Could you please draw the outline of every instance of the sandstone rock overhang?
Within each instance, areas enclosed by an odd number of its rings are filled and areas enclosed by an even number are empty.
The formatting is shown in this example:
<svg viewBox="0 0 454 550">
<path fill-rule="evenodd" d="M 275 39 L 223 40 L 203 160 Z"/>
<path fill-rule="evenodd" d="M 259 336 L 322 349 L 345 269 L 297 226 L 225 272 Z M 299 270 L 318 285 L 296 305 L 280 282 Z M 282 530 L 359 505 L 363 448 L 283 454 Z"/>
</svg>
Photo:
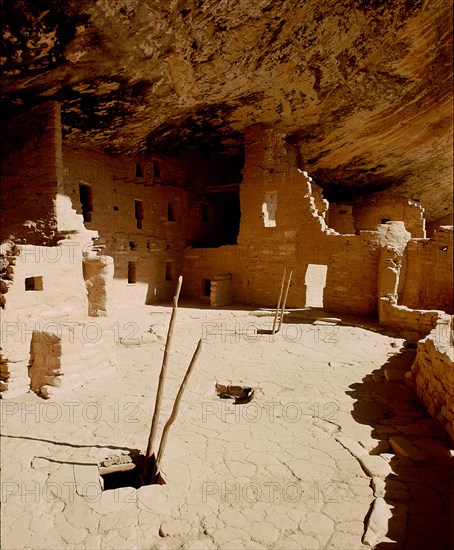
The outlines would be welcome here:
<svg viewBox="0 0 454 550">
<path fill-rule="evenodd" d="M 61 102 L 65 141 L 70 145 L 129 155 L 141 150 L 184 150 L 192 148 L 238 155 L 244 128 L 258 122 L 274 126 L 300 148 L 302 168 L 309 170 L 330 200 L 342 201 L 382 189 L 397 195 L 419 199 L 425 208 L 428 221 L 446 216 L 451 210 L 452 164 L 452 4 L 446 0 L 423 1 L 395 0 L 308 1 L 276 0 L 199 0 L 166 2 L 131 0 L 65 0 L 37 0 L 33 2 L 14 0 L 4 6 L 2 105 L 5 118 L 25 111 L 35 104 L 53 99 Z"/>
</svg>

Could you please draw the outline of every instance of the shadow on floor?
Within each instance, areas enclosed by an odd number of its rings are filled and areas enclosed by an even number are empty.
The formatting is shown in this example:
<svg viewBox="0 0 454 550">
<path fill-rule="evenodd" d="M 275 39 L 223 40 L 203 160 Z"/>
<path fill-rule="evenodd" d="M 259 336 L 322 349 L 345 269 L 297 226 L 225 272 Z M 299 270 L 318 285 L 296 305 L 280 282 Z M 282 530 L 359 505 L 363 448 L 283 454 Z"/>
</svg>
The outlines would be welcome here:
<svg viewBox="0 0 454 550">
<path fill-rule="evenodd" d="M 388 522 L 387 537 L 396 542 L 380 542 L 374 547 L 381 550 L 387 548 L 410 550 L 450 550 L 454 539 L 453 527 L 454 509 L 452 501 L 454 484 L 454 465 L 450 450 L 450 440 L 442 425 L 429 416 L 415 394 L 401 381 L 390 382 L 385 377 L 385 369 L 391 369 L 393 373 L 409 371 L 416 353 L 413 349 L 401 348 L 382 366 L 363 378 L 362 383 L 352 384 L 346 394 L 356 399 L 352 415 L 358 423 L 370 425 L 372 438 L 377 440 L 377 447 L 368 454 L 385 453 L 381 456 L 387 461 L 392 471 L 383 480 L 375 495 L 383 497 L 392 510 L 392 515 Z M 407 440 L 416 450 L 412 457 L 398 456 L 390 446 L 390 438 L 405 438 L 393 440 L 393 444 Z"/>
</svg>

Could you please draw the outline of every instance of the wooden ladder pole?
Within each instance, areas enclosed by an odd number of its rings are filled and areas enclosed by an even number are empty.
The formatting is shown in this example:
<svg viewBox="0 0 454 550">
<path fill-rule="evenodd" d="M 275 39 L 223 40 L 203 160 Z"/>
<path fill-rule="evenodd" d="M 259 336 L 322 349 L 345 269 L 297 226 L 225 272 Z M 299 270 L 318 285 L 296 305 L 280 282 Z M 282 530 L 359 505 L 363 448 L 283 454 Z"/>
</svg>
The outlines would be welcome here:
<svg viewBox="0 0 454 550">
<path fill-rule="evenodd" d="M 280 292 L 275 315 L 272 328 L 272 335 L 274 335 L 277 321 L 279 313 L 281 301 L 283 293 L 286 274 L 286 268 L 284 268 L 284 272 L 282 280 Z"/>
<path fill-rule="evenodd" d="M 287 284 L 286 291 L 284 297 L 279 323 L 277 331 L 279 331 L 281 327 L 283 320 L 284 312 L 290 286 L 293 271 L 291 270 Z"/>
<path fill-rule="evenodd" d="M 160 373 L 153 415 L 146 453 L 143 477 L 146 484 L 147 482 L 147 475 L 149 471 L 150 464 L 150 460 L 152 456 L 155 445 L 156 439 L 163 393 L 168 362 L 177 310 L 178 306 L 178 301 L 182 285 L 183 278 L 181 275 L 178 279 L 176 293 L 173 299 L 173 307 L 167 335 L 162 365 Z"/>
<path fill-rule="evenodd" d="M 179 390 L 175 400 L 171 414 L 163 429 L 161 440 L 155 463 L 153 474 L 150 482 L 154 484 L 155 478 L 159 471 L 159 467 L 166 445 L 169 431 L 178 414 L 179 406 L 188 381 L 202 348 L 202 339 L 200 339 L 194 353 Z"/>
</svg>

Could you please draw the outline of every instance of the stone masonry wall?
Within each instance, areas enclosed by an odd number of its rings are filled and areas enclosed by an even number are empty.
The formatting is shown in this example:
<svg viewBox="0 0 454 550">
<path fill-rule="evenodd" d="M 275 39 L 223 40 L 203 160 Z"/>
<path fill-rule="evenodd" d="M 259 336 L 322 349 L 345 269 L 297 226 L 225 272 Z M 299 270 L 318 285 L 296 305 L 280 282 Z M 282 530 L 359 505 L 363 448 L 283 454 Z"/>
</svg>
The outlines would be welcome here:
<svg viewBox="0 0 454 550">
<path fill-rule="evenodd" d="M 224 273 L 231 273 L 234 299 L 243 303 L 272 307 L 276 305 L 284 268 L 293 269 L 292 283 L 287 302 L 289 307 L 304 307 L 306 303 L 305 275 L 309 264 L 328 265 L 324 302 L 325 309 L 372 315 L 376 314 L 377 304 L 376 276 L 379 256 L 378 251 L 379 245 L 377 233 L 365 231 L 360 235 L 340 235 L 327 226 L 318 209 L 324 214 L 328 205 L 308 175 L 297 168 L 294 154 L 282 135 L 255 125 L 246 134 L 246 160 L 240 192 L 242 216 L 237 246 L 227 246 L 215 249 L 186 249 L 184 259 L 185 295 L 199 298 L 202 292 L 202 281 Z"/>
<path fill-rule="evenodd" d="M 14 119 L 10 143 L 4 153 L 2 169 L 5 176 L 2 181 L 2 197 L 5 201 L 3 215 L 5 234 L 14 238 L 3 240 L 1 247 L 1 303 L 2 308 L 1 377 L 0 389 L 3 397 L 13 397 L 29 390 L 31 382 L 33 390 L 39 391 L 42 380 L 41 374 L 45 372 L 47 383 L 53 375 L 47 368 L 44 354 L 35 353 L 36 334 L 54 334 L 60 340 L 61 364 L 68 360 L 68 344 L 80 347 L 79 352 L 73 354 L 74 377 L 62 377 L 66 385 L 83 383 L 83 377 L 78 377 L 78 370 L 91 369 L 94 373 L 99 365 L 106 363 L 111 366 L 115 361 L 112 345 L 104 346 L 107 328 L 93 325 L 83 270 L 84 254 L 97 255 L 93 248 L 93 240 L 98 234 L 84 227 L 82 217 L 72 208 L 70 199 L 63 192 L 62 179 L 63 171 L 60 114 L 58 104 L 48 103 L 36 108 L 27 116 Z M 80 351 L 93 341 L 93 331 L 97 332 L 97 357 L 93 362 Z M 60 369 L 58 376 L 68 373 Z M 91 332 L 86 331 L 91 322 Z"/>
<path fill-rule="evenodd" d="M 329 208 L 327 212 L 326 221 L 329 227 L 342 234 L 355 234 L 356 232 L 354 225 L 353 214 L 353 207 L 349 205 L 330 203 Z"/>
<path fill-rule="evenodd" d="M 403 222 L 388 222 L 379 226 L 379 237 L 381 249 L 378 270 L 378 314 L 380 326 L 412 342 L 416 342 L 430 332 L 443 314 L 443 311 L 431 309 L 425 310 L 421 308 L 413 309 L 398 304 L 399 297 L 403 290 L 403 278 L 407 249 L 413 241 Z"/>
<path fill-rule="evenodd" d="M 210 302 L 213 307 L 217 307 L 229 305 L 233 302 L 233 292 L 231 278 L 231 274 L 226 275 L 221 275 L 215 276 L 211 283 Z"/>
<path fill-rule="evenodd" d="M 433 237 L 433 233 L 437 230 L 442 226 L 454 226 L 454 217 L 452 213 L 444 216 L 435 220 L 426 223 L 426 233 L 427 237 Z"/>
<path fill-rule="evenodd" d="M 199 204 L 192 201 L 186 190 L 182 188 L 184 177 L 183 169 L 176 163 L 171 166 L 161 161 L 160 178 L 152 178 L 152 162 L 141 159 L 117 159 L 102 154 L 78 150 L 64 147 L 64 178 L 65 192 L 71 199 L 73 208 L 82 213 L 79 195 L 79 184 L 91 185 L 93 209 L 90 222 L 84 222 L 87 228 L 99 231 L 97 244 L 103 247 L 103 253 L 114 258 L 114 273 L 113 292 L 117 307 L 170 300 L 173 296 L 177 279 L 182 270 L 182 253 L 186 243 L 201 232 L 203 224 Z M 135 208 L 136 201 L 141 201 L 143 214 L 139 228 L 137 222 Z M 136 177 L 136 164 L 140 160 L 144 177 Z M 132 268 L 134 272 L 134 281 L 128 282 L 128 269 L 130 277 Z M 165 177 L 169 181 L 164 184 Z"/>
<path fill-rule="evenodd" d="M 45 246 L 36 246 L 28 244 L 14 246 L 14 256 L 7 254 L 10 259 L 10 284 L 4 296 L 4 311 L 2 311 L 2 377 L 1 389 L 8 392 L 3 396 L 12 396 L 27 391 L 30 383 L 27 372 L 30 361 L 31 343 L 34 332 L 53 332 L 57 334 L 66 334 L 66 340 L 73 338 L 71 331 L 73 326 L 94 322 L 88 317 L 89 305 L 82 269 L 83 259 L 83 252 L 90 244 L 84 236 L 73 235 L 71 239 L 63 240 L 55 247 Z M 7 242 L 2 247 L 6 252 Z"/>
<path fill-rule="evenodd" d="M 56 225 L 56 211 L 55 198 L 57 194 L 58 182 L 56 159 L 60 126 L 59 109 L 57 103 L 49 103 L 36 107 L 25 115 L 17 117 L 4 128 L 2 133 L 1 156 L 2 206 L 0 216 L 1 241 L 11 236 L 17 241 L 40 245 L 49 243 L 55 245 Z"/>
<path fill-rule="evenodd" d="M 381 194 L 377 194 L 366 198 L 353 204 L 353 210 L 354 226 L 357 232 L 363 230 L 375 230 L 378 224 L 386 223 L 382 220 L 397 221 L 403 221 L 407 230 L 408 230 L 413 238 L 426 238 L 425 225 L 424 210 L 419 203 L 411 200 L 400 199 L 396 198 L 391 201 Z"/>
<path fill-rule="evenodd" d="M 115 327 L 111 320 L 103 319 L 92 320 L 87 319 L 77 322 L 61 319 L 60 322 L 49 323 L 33 331 L 30 348 L 30 364 L 29 373 L 31 389 L 43 397 L 49 398 L 64 390 L 81 385 L 85 382 L 113 372 L 113 368 L 116 364 L 115 337 Z"/>
<path fill-rule="evenodd" d="M 406 250 L 406 262 L 403 276 L 404 282 L 400 303 L 410 308 L 425 309 L 438 309 L 450 313 L 454 313 L 453 298 L 453 226 L 443 226 L 436 230 L 432 239 L 412 239 L 409 243 Z"/>
<path fill-rule="evenodd" d="M 453 319 L 446 315 L 440 319 L 435 327 L 426 337 L 418 342 L 417 354 L 407 379 L 408 383 L 416 392 L 430 414 L 442 422 L 454 443 L 454 364 Z"/>
</svg>

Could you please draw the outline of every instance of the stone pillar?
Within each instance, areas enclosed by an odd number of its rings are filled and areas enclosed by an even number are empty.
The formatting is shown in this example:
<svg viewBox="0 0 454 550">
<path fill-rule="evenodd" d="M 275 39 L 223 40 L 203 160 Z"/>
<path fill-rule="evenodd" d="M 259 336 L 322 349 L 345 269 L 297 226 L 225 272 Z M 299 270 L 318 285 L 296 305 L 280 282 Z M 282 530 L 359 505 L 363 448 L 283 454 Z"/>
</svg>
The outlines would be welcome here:
<svg viewBox="0 0 454 550">
<path fill-rule="evenodd" d="M 99 256 L 95 255 L 95 252 L 84 253 L 83 264 L 83 274 L 88 296 L 88 315 L 94 317 L 108 316 L 111 312 L 111 305 L 112 285 L 114 273 L 114 263 L 112 257 L 103 255 Z"/>
</svg>

